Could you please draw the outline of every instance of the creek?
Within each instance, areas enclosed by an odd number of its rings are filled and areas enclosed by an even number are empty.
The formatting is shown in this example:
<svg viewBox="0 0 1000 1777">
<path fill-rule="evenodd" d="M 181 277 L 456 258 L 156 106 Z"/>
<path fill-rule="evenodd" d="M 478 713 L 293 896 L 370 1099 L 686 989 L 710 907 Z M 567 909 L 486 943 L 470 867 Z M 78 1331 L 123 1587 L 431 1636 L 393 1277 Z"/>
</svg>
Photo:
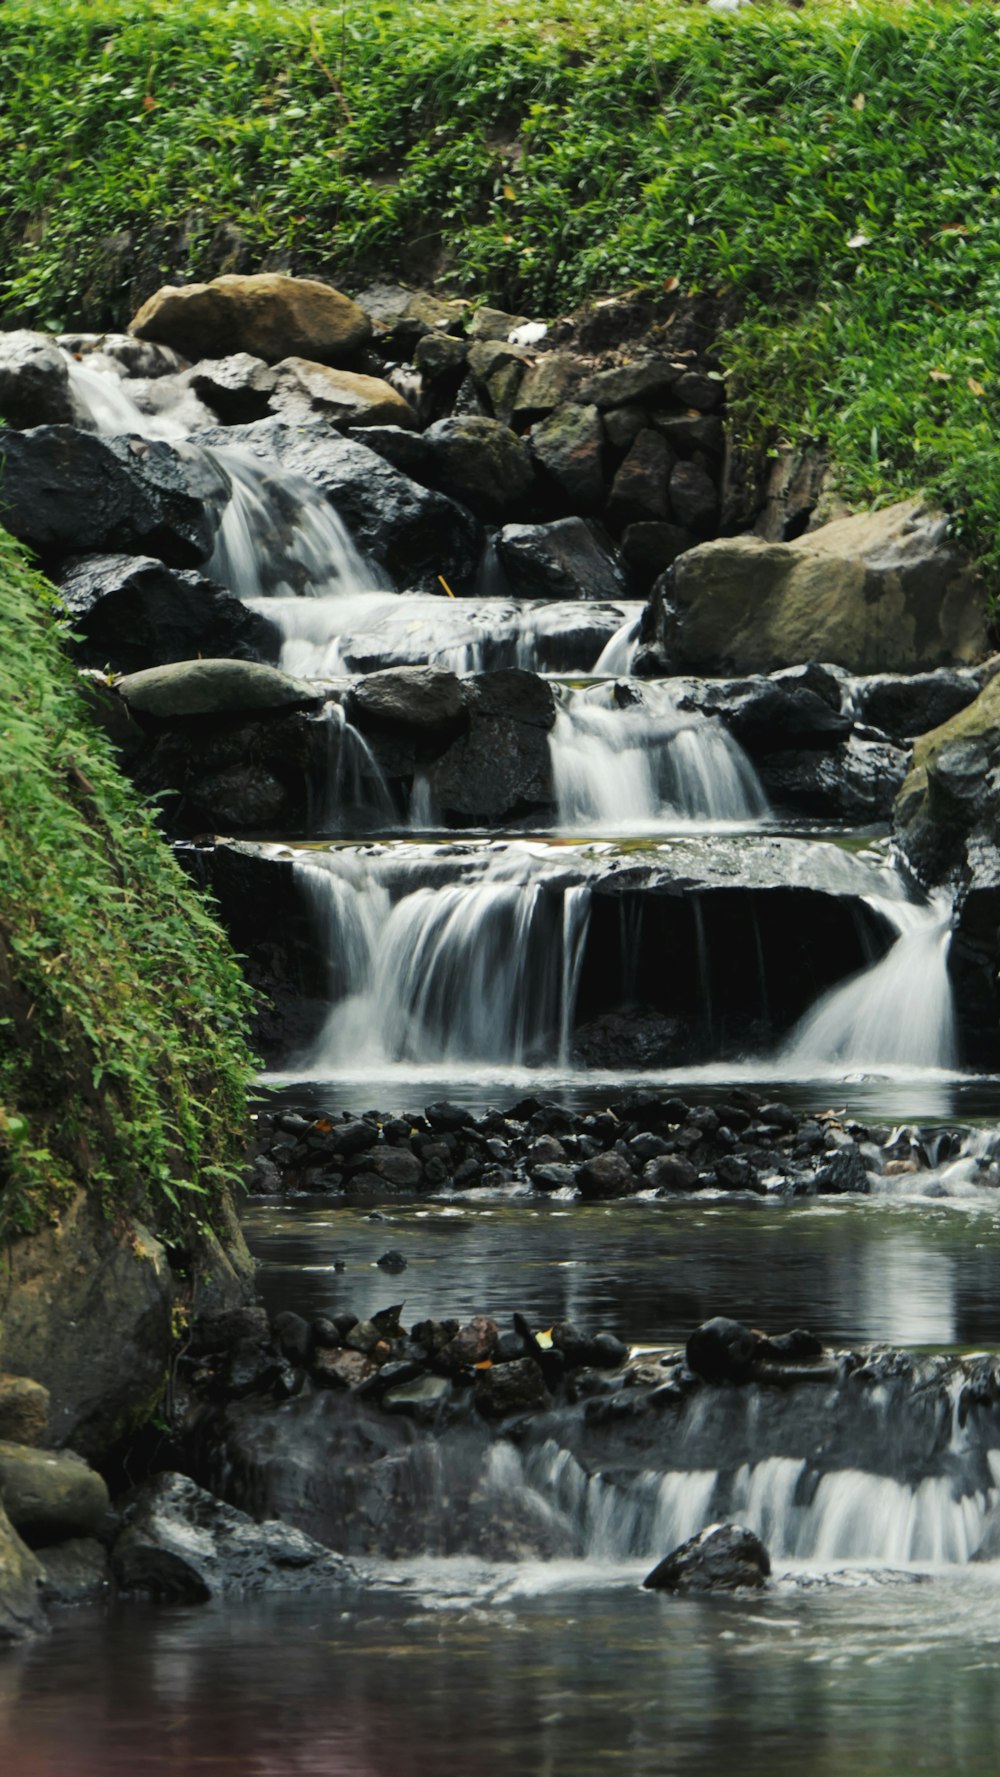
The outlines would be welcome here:
<svg viewBox="0 0 1000 1777">
<path fill-rule="evenodd" d="M 914 892 L 877 836 L 774 816 L 751 761 L 721 723 L 682 704 L 679 686 L 629 678 L 639 606 L 521 602 L 483 587 L 458 600 L 381 585 L 319 493 L 272 462 L 186 441 L 198 413 L 140 414 L 116 378 L 73 366 L 77 397 L 98 429 L 149 431 L 210 452 L 232 488 L 211 571 L 280 626 L 284 669 L 329 682 L 330 774 L 317 793 L 315 831 L 264 835 L 246 854 L 288 868 L 312 941 L 318 1014 L 310 1040 L 273 1059 L 261 1089 L 270 1108 L 404 1112 L 441 1096 L 481 1110 L 531 1092 L 596 1109 L 627 1082 L 684 1091 L 709 1105 L 737 1080 L 760 1082 L 787 1101 L 885 1123 L 957 1119 L 966 1126 L 948 1158 L 913 1177 L 879 1179 L 868 1197 L 797 1200 L 722 1194 L 586 1205 L 513 1187 L 371 1206 L 314 1198 L 251 1202 L 244 1219 L 267 1307 L 314 1315 L 349 1306 L 362 1316 L 405 1298 L 407 1317 L 523 1312 L 534 1326 L 570 1319 L 644 1347 L 676 1346 L 707 1316 L 727 1313 L 774 1332 L 804 1324 L 834 1347 L 881 1341 L 939 1354 L 995 1344 L 1000 1196 L 981 1166 L 996 1087 L 962 1073 L 947 964 L 950 907 Z M 366 1562 L 363 1584 L 334 1600 L 146 1611 L 122 1604 L 106 1619 L 66 1618 L 44 1650 L 15 1653 L 0 1678 L 0 1763 L 21 1777 L 177 1771 L 375 1774 L 654 1773 L 900 1777 L 913 1771 L 993 1773 L 1000 1743 L 996 1561 L 970 1564 L 997 1504 L 1000 1434 L 943 1431 L 939 1463 L 926 1467 L 889 1381 L 878 1435 L 826 1460 L 813 1409 L 771 1442 L 740 1421 L 727 1462 L 713 1450 L 697 1467 L 667 1438 L 637 1478 L 604 1480 L 625 1459 L 612 1424 L 598 1459 L 571 1477 L 573 1436 L 527 1453 L 498 1437 L 486 1462 L 503 1509 L 556 1513 L 570 1546 L 513 1560 L 439 1545 Z M 558 697 L 550 748 L 558 816 L 542 833 L 512 824 L 443 836 L 431 780 L 416 773 L 403 811 L 344 705 L 358 673 L 427 662 L 465 675 L 515 666 L 550 676 Z M 774 1547 L 775 1585 L 763 1598 L 678 1601 L 637 1590 L 651 1559 L 723 1511 L 761 1527 Z M 636 1005 L 671 1023 L 675 1051 L 595 1060 L 581 1032 Z M 300 1481 L 281 1479 L 308 1518 L 316 1482 L 304 1457 Z M 304 1410 L 289 1433 L 288 1467 L 317 1433 Z M 403 1251 L 407 1273 L 390 1280 L 376 1264 L 387 1247 Z M 607 1486 L 603 1536 L 586 1530 L 596 1489 Z M 413 1485 L 411 1517 L 440 1509 L 435 1497 Z"/>
</svg>

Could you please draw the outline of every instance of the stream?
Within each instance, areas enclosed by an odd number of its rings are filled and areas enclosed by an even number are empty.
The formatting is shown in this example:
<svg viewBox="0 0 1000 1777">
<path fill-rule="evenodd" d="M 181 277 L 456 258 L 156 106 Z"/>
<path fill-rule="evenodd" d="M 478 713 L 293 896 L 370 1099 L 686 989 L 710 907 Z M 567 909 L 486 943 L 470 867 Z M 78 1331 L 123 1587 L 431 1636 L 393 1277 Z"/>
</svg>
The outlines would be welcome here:
<svg viewBox="0 0 1000 1777">
<path fill-rule="evenodd" d="M 406 1318 L 523 1313 L 534 1326 L 567 1319 L 651 1349 L 679 1345 L 703 1319 L 722 1313 L 774 1332 L 805 1325 L 834 1348 L 880 1342 L 938 1354 L 998 1345 L 1000 1194 L 977 1174 L 973 1150 L 996 1119 L 997 1081 L 961 1072 L 946 964 L 950 907 L 919 898 L 872 833 L 822 835 L 816 823 L 775 820 L 750 760 L 719 722 L 682 706 L 674 683 L 629 680 L 638 607 L 529 606 L 485 592 L 467 600 L 407 596 L 377 583 L 321 495 L 258 457 L 209 447 L 233 489 L 211 571 L 282 627 L 284 668 L 340 687 L 327 711 L 338 777 L 323 787 L 315 833 L 266 834 L 244 851 L 289 866 L 314 939 L 319 1020 L 311 1040 L 268 1065 L 261 1104 L 318 1114 L 411 1111 L 441 1097 L 481 1111 L 529 1092 L 595 1110 L 627 1084 L 658 1085 L 711 1105 L 736 1081 L 761 1084 L 788 1103 L 885 1124 L 959 1125 L 971 1147 L 912 1177 L 878 1179 L 869 1197 L 782 1199 L 717 1194 L 585 1204 L 512 1187 L 369 1205 L 324 1198 L 250 1199 L 243 1219 L 267 1308 L 312 1316 L 405 1303 Z M 612 1777 L 613 1773 L 726 1777 L 908 1777 L 916 1771 L 992 1774 L 1000 1758 L 1000 1564 L 900 1553 L 889 1531 L 863 1560 L 832 1532 L 807 1556 L 776 1554 L 774 1585 L 763 1596 L 681 1600 L 640 1591 L 652 1552 L 492 1561 L 474 1553 L 360 1560 L 360 1583 L 335 1598 L 66 1614 L 46 1644 L 17 1650 L 0 1667 L 0 1768 L 22 1777 L 198 1772 L 273 1777 Z M 360 736 L 345 779 L 346 687 L 375 668 L 429 662 L 465 674 L 518 665 L 550 676 L 559 704 L 550 744 L 559 818 L 543 835 L 509 828 L 442 835 L 431 782 L 416 775 L 402 815 Z M 580 1034 L 621 1006 L 640 1003 L 681 1031 L 682 1057 L 594 1064 Z M 105 431 L 148 428 L 121 383 L 74 367 L 78 397 Z M 940 1522 L 971 1498 L 944 1464 Z M 919 1485 L 886 1452 L 884 1478 L 901 1498 Z M 158 435 L 184 439 L 199 415 L 159 416 Z M 390 1248 L 403 1254 L 405 1273 L 387 1277 L 376 1262 Z M 762 1522 L 786 1509 L 778 1493 L 757 1503 Z M 977 1505 L 981 1532 L 996 1486 Z M 675 1473 L 665 1445 L 656 1473 Z"/>
</svg>

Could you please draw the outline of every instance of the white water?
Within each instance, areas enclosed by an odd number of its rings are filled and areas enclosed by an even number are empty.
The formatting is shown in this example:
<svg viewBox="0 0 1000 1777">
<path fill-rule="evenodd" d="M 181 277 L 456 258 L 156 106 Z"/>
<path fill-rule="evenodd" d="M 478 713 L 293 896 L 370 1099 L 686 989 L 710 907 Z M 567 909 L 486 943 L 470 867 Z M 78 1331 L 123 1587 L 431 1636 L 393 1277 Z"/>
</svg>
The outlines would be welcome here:
<svg viewBox="0 0 1000 1777">
<path fill-rule="evenodd" d="M 639 834 L 679 823 L 750 824 L 768 813 L 768 804 L 757 775 L 742 749 L 720 722 L 678 709 L 667 683 L 620 687 L 629 701 L 617 707 L 603 685 L 580 692 L 564 691 L 550 745 L 560 825 L 572 831 Z M 611 686 L 612 699 L 620 688 Z"/>
<path fill-rule="evenodd" d="M 938 897 L 927 906 L 880 900 L 875 903 L 894 921 L 901 936 L 879 963 L 828 992 L 792 1032 L 781 1050 L 781 1058 L 795 1073 L 819 1063 L 851 1069 L 909 1064 L 917 1068 L 951 1069 L 956 1064 L 957 1046 L 954 1007 L 947 964 L 950 929 L 950 903 Z"/>
</svg>

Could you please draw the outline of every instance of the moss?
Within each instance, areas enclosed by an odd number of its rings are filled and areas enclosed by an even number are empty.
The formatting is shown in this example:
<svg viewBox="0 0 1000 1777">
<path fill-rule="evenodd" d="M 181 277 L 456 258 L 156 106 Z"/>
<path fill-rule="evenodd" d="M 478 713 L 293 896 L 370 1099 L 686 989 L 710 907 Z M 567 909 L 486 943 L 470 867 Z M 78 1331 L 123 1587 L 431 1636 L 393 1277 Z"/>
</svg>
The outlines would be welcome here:
<svg viewBox="0 0 1000 1777">
<path fill-rule="evenodd" d="M 114 1214 L 142 1214 L 167 1234 L 186 1240 L 194 1223 L 215 1220 L 241 1161 L 251 1061 L 244 1036 L 249 992 L 210 908 L 193 888 L 155 827 L 153 813 L 118 773 L 109 744 L 93 724 L 71 663 L 63 651 L 53 591 L 0 531 L 0 1230 L 28 1230 L 58 1211 L 83 1184 Z"/>
</svg>

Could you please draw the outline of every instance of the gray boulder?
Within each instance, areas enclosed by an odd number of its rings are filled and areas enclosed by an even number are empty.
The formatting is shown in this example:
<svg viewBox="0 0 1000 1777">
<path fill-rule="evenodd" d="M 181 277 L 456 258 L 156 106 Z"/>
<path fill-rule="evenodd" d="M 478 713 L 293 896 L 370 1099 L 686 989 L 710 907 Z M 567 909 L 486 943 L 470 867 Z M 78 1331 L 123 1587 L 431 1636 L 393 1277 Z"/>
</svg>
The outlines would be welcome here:
<svg viewBox="0 0 1000 1777">
<path fill-rule="evenodd" d="M 604 539 L 599 529 L 580 517 L 570 517 L 547 524 L 510 524 L 503 527 L 493 540 L 496 559 L 514 596 L 537 599 L 613 601 L 628 596 L 627 580 L 621 564 L 609 541 Z"/>
<path fill-rule="evenodd" d="M 0 334 L 0 417 L 14 428 L 32 428 L 45 425 L 77 424 L 80 417 L 71 391 L 67 359 L 48 335 L 28 330 L 16 330 Z"/>
<path fill-rule="evenodd" d="M 597 407 L 568 404 L 557 409 L 533 427 L 530 437 L 530 447 L 543 477 L 548 479 L 556 494 L 571 510 L 585 515 L 601 509 L 605 498 L 603 454 L 605 446 L 604 432 Z"/>
<path fill-rule="evenodd" d="M 707 1527 L 673 1551 L 659 1563 L 643 1581 L 643 1588 L 683 1593 L 728 1592 L 745 1589 L 758 1590 L 764 1588 L 771 1571 L 770 1556 L 755 1532 L 732 1523 Z"/>
<path fill-rule="evenodd" d="M 435 422 L 422 436 L 426 454 L 424 472 L 429 485 L 468 508 L 479 519 L 501 523 L 513 516 L 525 503 L 534 486 L 534 470 L 528 445 L 505 425 L 496 420 L 477 416 L 455 416 Z"/>
<path fill-rule="evenodd" d="M 294 678 L 269 665 L 226 659 L 197 659 L 163 665 L 127 675 L 117 681 L 116 689 L 133 714 L 165 722 L 191 717 L 224 716 L 253 711 L 293 709 L 319 705 L 323 695 L 314 685 Z"/>
<path fill-rule="evenodd" d="M 116 1582 L 124 1591 L 149 1593 L 161 1598 L 197 1602 L 220 1596 L 253 1594 L 265 1591 L 325 1591 L 352 1578 L 352 1569 L 342 1558 L 298 1530 L 274 1519 L 258 1524 L 246 1514 L 226 1504 L 182 1475 L 169 1473 L 156 1476 L 138 1487 L 125 1505 L 123 1527 L 112 1548 L 111 1564 Z"/>
<path fill-rule="evenodd" d="M 463 682 L 453 672 L 430 666 L 402 666 L 363 676 L 352 688 L 347 699 L 347 713 L 352 722 L 366 729 L 383 725 L 430 730 L 449 729 L 463 723 L 466 717 L 468 698 Z"/>
<path fill-rule="evenodd" d="M 282 637 L 277 627 L 225 589 L 195 571 L 171 568 L 151 557 L 117 554 L 71 558 L 60 574 L 61 597 L 72 624 L 76 657 L 85 665 L 129 673 L 205 655 L 240 660 L 274 662 L 279 656 Z"/>
</svg>

